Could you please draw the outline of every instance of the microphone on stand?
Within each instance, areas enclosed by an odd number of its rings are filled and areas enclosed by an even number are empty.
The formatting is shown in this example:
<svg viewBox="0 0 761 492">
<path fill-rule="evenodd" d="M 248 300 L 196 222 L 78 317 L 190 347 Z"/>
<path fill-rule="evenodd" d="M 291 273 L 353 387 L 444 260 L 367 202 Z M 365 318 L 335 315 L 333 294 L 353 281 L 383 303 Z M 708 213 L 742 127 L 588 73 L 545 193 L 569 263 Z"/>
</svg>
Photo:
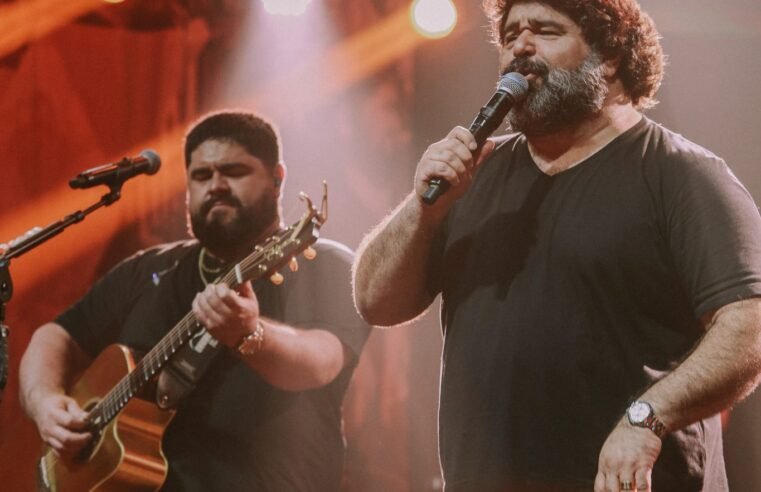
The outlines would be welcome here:
<svg viewBox="0 0 761 492">
<path fill-rule="evenodd" d="M 479 150 L 490 135 L 500 126 L 510 109 L 516 104 L 524 100 L 528 94 L 529 84 L 522 74 L 516 72 L 512 72 L 501 76 L 496 92 L 481 110 L 471 124 L 469 130 L 476 140 Z M 444 193 L 449 189 L 450 183 L 444 179 L 435 177 L 430 179 L 428 188 L 422 198 L 425 203 L 431 205 Z"/>
<path fill-rule="evenodd" d="M 146 174 L 151 175 L 157 173 L 161 165 L 161 160 L 157 153 L 152 150 L 146 149 L 141 152 L 137 157 L 126 157 L 117 162 L 110 163 L 86 170 L 81 173 L 69 181 L 69 186 L 73 189 L 84 189 L 103 184 L 110 186 L 119 185 L 131 178 L 140 174 Z"/>
</svg>

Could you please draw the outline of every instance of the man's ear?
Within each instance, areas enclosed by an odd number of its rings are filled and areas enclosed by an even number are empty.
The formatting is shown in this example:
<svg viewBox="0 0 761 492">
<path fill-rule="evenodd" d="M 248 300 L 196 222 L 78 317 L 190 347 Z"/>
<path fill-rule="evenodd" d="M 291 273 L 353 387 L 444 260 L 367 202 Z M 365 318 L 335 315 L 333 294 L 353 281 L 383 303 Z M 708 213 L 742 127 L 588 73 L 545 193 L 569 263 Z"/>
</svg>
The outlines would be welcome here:
<svg viewBox="0 0 761 492">
<path fill-rule="evenodd" d="M 286 168 L 284 163 L 279 162 L 273 170 L 273 181 L 276 188 L 281 188 L 285 180 L 286 176 Z"/>
<path fill-rule="evenodd" d="M 621 62 L 621 57 L 620 56 L 604 60 L 602 64 L 605 78 L 609 80 L 615 78 L 618 72 Z"/>
</svg>

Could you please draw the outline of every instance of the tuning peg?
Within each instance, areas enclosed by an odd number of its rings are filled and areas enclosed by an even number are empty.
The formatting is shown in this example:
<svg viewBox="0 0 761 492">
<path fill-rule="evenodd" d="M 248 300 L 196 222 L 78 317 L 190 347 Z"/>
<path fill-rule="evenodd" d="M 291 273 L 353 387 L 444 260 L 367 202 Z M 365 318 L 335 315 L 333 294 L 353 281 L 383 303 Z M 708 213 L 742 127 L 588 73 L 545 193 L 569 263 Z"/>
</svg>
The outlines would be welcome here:
<svg viewBox="0 0 761 492">
<path fill-rule="evenodd" d="M 293 272 L 297 272 L 299 267 L 297 259 L 294 257 L 292 257 L 289 262 L 289 269 Z"/>
<path fill-rule="evenodd" d="M 306 248 L 303 253 L 304 257 L 308 260 L 313 260 L 317 255 L 317 253 L 315 249 L 310 246 L 310 247 Z"/>
<path fill-rule="evenodd" d="M 270 277 L 270 281 L 275 285 L 279 285 L 282 284 L 284 279 L 283 275 L 278 272 L 276 272 Z"/>
</svg>

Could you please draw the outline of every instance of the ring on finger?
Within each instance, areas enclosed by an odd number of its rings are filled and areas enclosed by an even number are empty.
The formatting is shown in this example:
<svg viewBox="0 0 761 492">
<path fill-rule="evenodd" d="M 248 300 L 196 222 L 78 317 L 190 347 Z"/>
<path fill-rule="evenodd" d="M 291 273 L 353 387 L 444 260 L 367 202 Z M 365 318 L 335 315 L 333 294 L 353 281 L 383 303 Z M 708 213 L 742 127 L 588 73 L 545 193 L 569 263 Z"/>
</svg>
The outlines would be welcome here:
<svg viewBox="0 0 761 492">
<path fill-rule="evenodd" d="M 632 491 L 633 489 L 632 482 L 628 481 L 621 481 L 620 484 L 620 490 L 623 491 Z"/>
</svg>

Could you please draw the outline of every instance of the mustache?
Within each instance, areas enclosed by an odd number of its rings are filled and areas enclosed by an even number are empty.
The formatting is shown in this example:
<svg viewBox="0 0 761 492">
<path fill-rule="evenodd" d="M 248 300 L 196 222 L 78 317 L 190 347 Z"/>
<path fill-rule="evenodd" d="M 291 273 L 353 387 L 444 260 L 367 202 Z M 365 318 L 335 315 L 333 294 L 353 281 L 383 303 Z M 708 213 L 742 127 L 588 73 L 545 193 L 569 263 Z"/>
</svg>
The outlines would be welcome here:
<svg viewBox="0 0 761 492">
<path fill-rule="evenodd" d="M 539 60 L 523 57 L 521 58 L 515 58 L 508 66 L 502 75 L 512 72 L 518 72 L 524 75 L 533 74 L 545 79 L 549 74 L 550 70 L 549 66 L 545 63 Z"/>
<path fill-rule="evenodd" d="M 204 201 L 200 208 L 200 212 L 202 216 L 207 215 L 211 208 L 217 204 L 223 204 L 232 206 L 237 208 L 241 208 L 242 204 L 239 199 L 234 196 L 230 194 L 225 195 L 216 195 L 211 197 Z"/>
</svg>

